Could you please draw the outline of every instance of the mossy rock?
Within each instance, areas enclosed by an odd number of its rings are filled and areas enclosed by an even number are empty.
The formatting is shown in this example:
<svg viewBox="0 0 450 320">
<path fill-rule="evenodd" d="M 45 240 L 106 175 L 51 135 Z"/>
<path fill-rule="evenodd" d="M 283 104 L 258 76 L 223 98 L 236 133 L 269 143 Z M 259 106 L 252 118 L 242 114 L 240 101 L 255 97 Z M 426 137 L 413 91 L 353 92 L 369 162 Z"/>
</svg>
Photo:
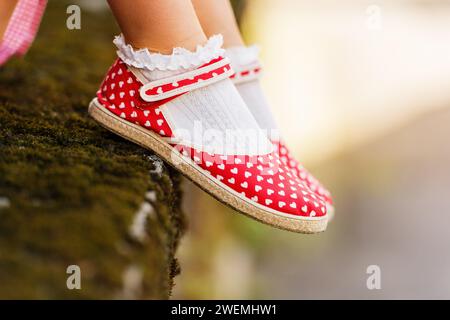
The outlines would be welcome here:
<svg viewBox="0 0 450 320">
<path fill-rule="evenodd" d="M 66 28 L 66 4 L 62 1 L 51 1 L 45 16 L 37 40 L 25 59 L 12 61 L 0 69 L 0 298 L 167 298 L 170 294 L 173 277 L 178 271 L 174 253 L 184 225 L 183 216 L 180 209 L 180 176 L 151 153 L 120 138 L 98 126 L 87 114 L 87 107 L 115 54 L 111 41 L 117 30 L 110 12 L 92 13 L 82 10 L 82 30 L 70 30 Z M 78 265 L 81 270 L 81 289 L 69 290 L 65 284 L 69 275 L 65 272 L 69 265 Z"/>
</svg>

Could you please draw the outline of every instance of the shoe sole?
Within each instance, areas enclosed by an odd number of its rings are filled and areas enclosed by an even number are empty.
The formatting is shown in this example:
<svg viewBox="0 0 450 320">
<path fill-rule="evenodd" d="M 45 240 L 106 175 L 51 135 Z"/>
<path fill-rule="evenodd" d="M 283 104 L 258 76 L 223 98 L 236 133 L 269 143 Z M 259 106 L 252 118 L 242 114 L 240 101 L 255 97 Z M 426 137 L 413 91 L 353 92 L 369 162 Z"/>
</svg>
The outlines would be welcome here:
<svg viewBox="0 0 450 320">
<path fill-rule="evenodd" d="M 89 114 L 102 126 L 114 133 L 155 153 L 164 160 L 179 171 L 186 177 L 219 201 L 237 211 L 260 222 L 285 230 L 300 233 L 310 234 L 322 232 L 326 230 L 328 219 L 327 215 L 320 217 L 310 217 L 294 216 L 273 210 L 265 207 L 248 199 L 221 182 L 215 179 L 211 179 L 209 172 L 196 165 L 191 159 L 183 156 L 177 151 L 173 152 L 172 146 L 166 142 L 157 134 L 140 126 L 125 120 L 121 118 L 109 111 L 98 102 L 97 97 L 89 104 Z"/>
</svg>

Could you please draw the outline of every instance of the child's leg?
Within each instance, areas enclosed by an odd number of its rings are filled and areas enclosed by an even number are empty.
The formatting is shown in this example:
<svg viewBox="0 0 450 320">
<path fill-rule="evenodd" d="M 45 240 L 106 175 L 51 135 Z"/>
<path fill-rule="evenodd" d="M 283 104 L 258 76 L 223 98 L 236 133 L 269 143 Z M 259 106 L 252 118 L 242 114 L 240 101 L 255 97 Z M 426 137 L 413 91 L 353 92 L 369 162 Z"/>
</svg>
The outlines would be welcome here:
<svg viewBox="0 0 450 320">
<path fill-rule="evenodd" d="M 17 0 L 2 0 L 0 3 L 0 40 L 1 40 L 7 27 L 11 16 L 17 3 Z"/>
<path fill-rule="evenodd" d="M 235 83 L 237 89 L 261 128 L 266 130 L 272 140 L 274 145 L 278 147 L 281 159 L 293 169 L 301 179 L 306 181 L 307 185 L 320 196 L 325 198 L 330 205 L 332 201 L 329 192 L 293 158 L 288 150 L 279 139 L 275 120 L 268 104 L 257 76 L 255 76 L 255 70 L 259 70 L 258 57 L 258 51 L 256 47 L 245 47 L 233 12 L 229 0 L 192 0 L 196 11 L 203 28 L 207 36 L 211 34 L 222 33 L 224 36 L 224 43 L 233 68 L 236 72 Z M 245 74 L 245 76 L 238 76 L 241 74 Z"/>
<path fill-rule="evenodd" d="M 255 50 L 245 47 L 229 0 L 192 0 L 203 29 L 207 36 L 214 34 L 221 33 L 224 37 L 224 46 L 228 52 L 228 56 L 231 60 L 232 66 L 235 71 L 239 72 L 246 68 L 246 64 L 251 64 L 258 61 L 257 53 Z M 269 131 L 277 129 L 272 113 L 265 99 L 258 80 L 235 85 L 248 106 L 261 128 Z"/>
<path fill-rule="evenodd" d="M 197 17 L 194 9 L 190 0 L 166 0 L 162 1 L 154 0 L 108 0 L 110 6 L 126 39 L 127 43 L 131 44 L 135 48 L 147 48 L 152 51 L 163 53 L 170 53 L 174 47 L 182 47 L 193 51 L 197 45 L 202 44 L 207 40 Z"/>
<path fill-rule="evenodd" d="M 224 38 L 224 46 L 227 47 L 243 46 L 244 45 L 233 11 L 229 0 L 192 0 L 196 12 L 204 31 L 207 36 L 215 34 L 222 34 Z"/>
<path fill-rule="evenodd" d="M 225 203 L 242 212 L 263 222 L 298 232 L 315 232 L 324 230 L 327 222 L 325 205 L 321 200 L 313 201 L 315 197 L 298 178 L 292 175 L 273 152 L 273 146 L 260 128 L 230 79 L 233 73 L 228 60 L 223 57 L 225 52 L 222 48 L 222 35 L 212 36 L 207 40 L 190 0 L 108 0 L 124 34 L 114 39 L 119 57 L 109 70 L 89 108 L 90 114 L 105 127 L 153 151 L 207 191 Z M 315 217 L 314 221 L 308 217 Z"/>
</svg>

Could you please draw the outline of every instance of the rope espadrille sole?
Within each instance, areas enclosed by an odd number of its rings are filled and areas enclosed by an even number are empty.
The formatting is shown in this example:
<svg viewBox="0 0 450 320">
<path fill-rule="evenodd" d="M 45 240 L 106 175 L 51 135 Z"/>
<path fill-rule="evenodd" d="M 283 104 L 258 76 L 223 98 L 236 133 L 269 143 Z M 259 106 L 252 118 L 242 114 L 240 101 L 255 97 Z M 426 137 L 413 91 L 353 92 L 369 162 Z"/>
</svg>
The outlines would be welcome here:
<svg viewBox="0 0 450 320">
<path fill-rule="evenodd" d="M 285 230 L 306 234 L 317 233 L 325 231 L 327 225 L 328 219 L 327 215 L 320 217 L 311 217 L 295 216 L 276 211 L 254 202 L 235 191 L 216 179 L 212 179 L 210 174 L 201 168 L 189 158 L 183 156 L 157 134 L 119 117 L 109 111 L 100 104 L 96 98 L 89 104 L 89 113 L 100 125 L 124 138 L 156 153 L 160 157 L 176 169 L 206 192 L 210 194 L 219 201 L 237 211 L 263 223 Z"/>
</svg>

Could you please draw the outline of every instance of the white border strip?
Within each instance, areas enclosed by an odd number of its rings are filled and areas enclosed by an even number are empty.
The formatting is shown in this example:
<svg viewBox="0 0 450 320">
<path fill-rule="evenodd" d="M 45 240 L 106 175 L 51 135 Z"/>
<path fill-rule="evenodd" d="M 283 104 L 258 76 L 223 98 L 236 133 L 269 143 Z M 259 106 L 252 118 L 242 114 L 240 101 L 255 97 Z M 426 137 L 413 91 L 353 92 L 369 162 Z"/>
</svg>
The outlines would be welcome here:
<svg viewBox="0 0 450 320">
<path fill-rule="evenodd" d="M 179 94 L 188 92 L 228 78 L 234 73 L 230 65 L 226 71 L 221 74 L 206 80 L 201 80 L 189 85 L 155 95 L 148 95 L 146 91 L 165 85 L 188 79 L 193 79 L 197 76 L 207 73 L 220 68 L 229 65 L 229 60 L 225 58 L 215 63 L 202 68 L 198 69 L 172 77 L 150 82 L 144 84 L 140 89 L 140 95 L 143 100 L 147 102 L 152 102 L 162 100 Z"/>
</svg>

